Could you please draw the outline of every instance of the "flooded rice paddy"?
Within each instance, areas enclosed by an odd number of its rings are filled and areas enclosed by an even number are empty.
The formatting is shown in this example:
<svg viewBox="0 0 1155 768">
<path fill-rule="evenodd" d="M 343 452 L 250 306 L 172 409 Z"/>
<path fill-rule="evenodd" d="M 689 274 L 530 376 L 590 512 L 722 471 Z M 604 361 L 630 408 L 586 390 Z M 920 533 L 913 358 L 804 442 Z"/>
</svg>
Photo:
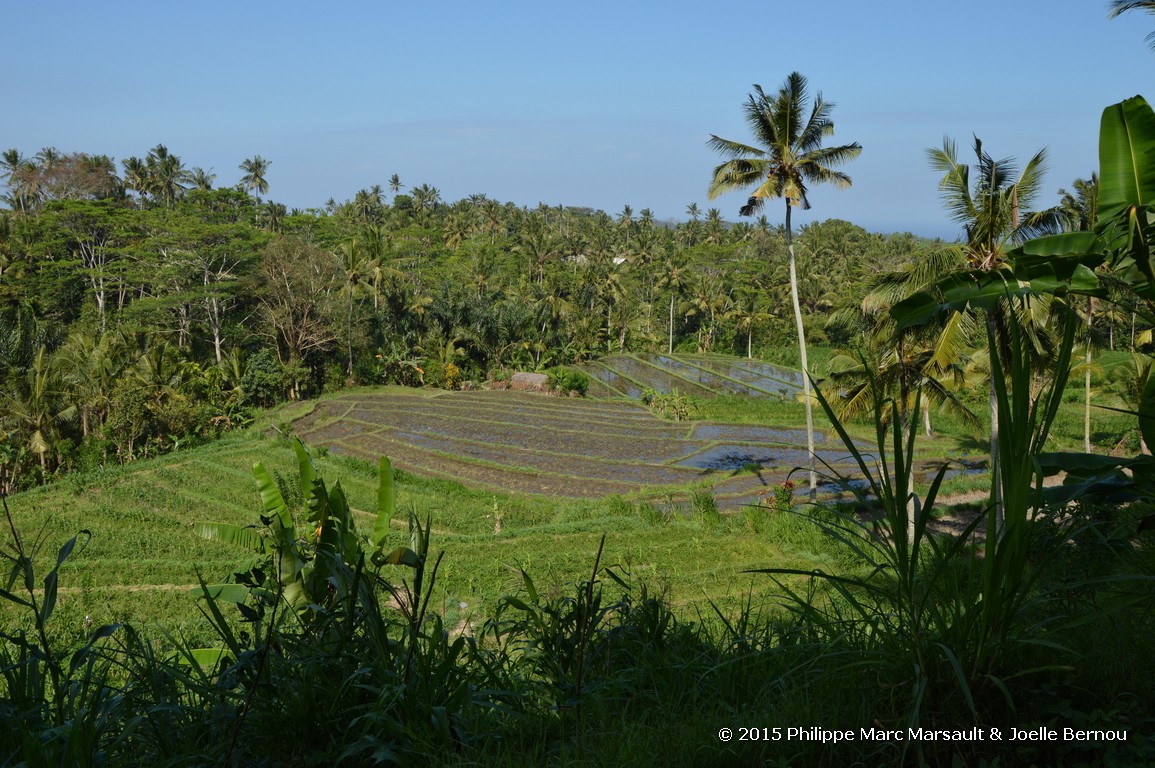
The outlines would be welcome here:
<svg viewBox="0 0 1155 768">
<path fill-rule="evenodd" d="M 431 392 L 401 389 L 359 393 L 355 390 L 318 402 L 312 412 L 293 423 L 294 432 L 310 443 L 369 458 L 388 454 L 398 467 L 415 473 L 458 480 L 466 485 L 514 493 L 590 498 L 629 493 L 684 493 L 695 484 L 711 486 L 722 507 L 754 502 L 769 486 L 791 477 L 802 486 L 795 469 L 809 465 L 805 431 L 745 424 L 674 422 L 659 418 L 639 403 L 643 390 L 676 391 L 699 399 L 724 395 L 795 398 L 801 386 L 801 373 L 763 362 L 716 355 L 615 355 L 582 366 L 594 378 L 590 392 L 601 397 L 567 398 L 512 391 Z M 855 469 L 843 448 L 820 431 L 815 436 L 818 464 L 849 475 Z M 971 466 L 949 472 L 983 471 Z"/>
</svg>

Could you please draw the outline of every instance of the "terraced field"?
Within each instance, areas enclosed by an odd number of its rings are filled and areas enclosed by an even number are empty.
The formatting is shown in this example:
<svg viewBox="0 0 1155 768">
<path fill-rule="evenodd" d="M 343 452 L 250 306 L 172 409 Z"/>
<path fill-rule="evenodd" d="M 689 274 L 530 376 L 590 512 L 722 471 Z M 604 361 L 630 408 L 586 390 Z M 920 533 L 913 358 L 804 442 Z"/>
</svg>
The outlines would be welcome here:
<svg viewBox="0 0 1155 768">
<path fill-rule="evenodd" d="M 52 630 L 69 637 L 91 623 L 131 622 L 163 640 L 162 631 L 200 642 L 215 641 L 192 596 L 199 575 L 215 584 L 253 556 L 248 550 L 197 536 L 195 524 L 210 521 L 256 526 L 262 506 L 251 469 L 258 460 L 284 482 L 293 515 L 303 521 L 294 455 L 287 441 L 253 434 L 233 435 L 210 444 L 127 465 L 83 473 L 7 498 L 6 503 L 34 558 L 38 583 L 54 564 L 58 547 L 81 530 L 92 531 L 60 570 L 61 590 Z M 728 607 L 773 590 L 772 581 L 743 571 L 781 562 L 799 568 L 816 567 L 814 548 L 752 533 L 742 514 L 709 525 L 660 498 L 646 512 L 639 503 L 507 495 L 402 473 L 397 480 L 397 514 L 392 522 L 394 546 L 408 541 L 406 514 L 432 518 L 435 548 L 447 551 L 430 609 L 443 613 L 451 626 L 467 615 L 484 615 L 500 596 L 520 589 L 519 566 L 528 569 L 540 586 L 573 583 L 588 574 L 602 534 L 607 534 L 604 561 L 669 592 L 680 606 L 707 598 Z M 424 402 L 426 413 L 466 406 L 480 414 L 498 404 L 527 418 L 559 404 L 555 398 L 505 393 L 424 398 L 419 395 L 397 397 L 386 394 L 361 398 L 366 417 L 377 418 Z M 369 531 L 376 503 L 376 458 L 369 464 L 331 452 L 313 451 L 318 468 L 330 483 L 340 480 L 361 531 Z M 451 477 L 462 466 L 493 482 L 511 484 L 486 466 L 461 459 L 453 466 L 442 455 L 414 447 L 399 464 L 416 468 L 417 455 Z M 641 486 L 628 480 L 628 460 L 602 460 L 618 470 L 619 483 L 587 481 L 560 473 L 551 479 L 577 496 L 576 483 L 604 491 Z M 652 428 L 670 428 L 627 406 L 559 401 L 572 407 L 625 416 Z M 0 600 L 0 627 L 26 626 L 27 612 Z M 638 428 L 626 418 L 616 432 L 589 429 L 590 439 Z M 0 534 L 0 549 L 12 551 L 8 526 Z M 316 423 L 328 407 L 322 402 L 309 421 Z M 693 469 L 671 467 L 666 470 L 679 478 Z M 392 442 L 388 448 L 400 459 L 402 442 Z M 360 454 L 375 450 L 353 438 Z M 349 409 L 349 398 L 327 402 Z M 529 488 L 530 470 L 517 474 Z"/>
<path fill-rule="evenodd" d="M 801 372 L 759 361 L 716 355 L 680 355 L 650 354 L 610 356 L 586 365 L 585 369 L 595 380 L 590 391 L 591 396 L 640 398 L 645 387 L 667 393 L 675 389 L 684 394 L 700 397 L 728 394 L 759 397 L 795 398 L 802 389 Z"/>
<path fill-rule="evenodd" d="M 797 430 L 708 423 L 676 423 L 659 419 L 636 403 L 620 400 L 584 400 L 506 391 L 448 392 L 433 394 L 399 389 L 373 393 L 353 392 L 319 402 L 311 413 L 293 423 L 293 431 L 308 443 L 368 459 L 388 454 L 399 467 L 422 475 L 452 479 L 468 485 L 513 493 L 580 498 L 599 498 L 615 494 L 662 495 L 685 490 L 693 484 L 709 484 L 722 507 L 755 501 L 760 491 L 786 478 L 792 468 L 806 464 L 805 433 Z M 849 470 L 843 450 L 820 449 L 820 459 Z M 816 435 L 821 446 L 826 436 Z"/>
</svg>

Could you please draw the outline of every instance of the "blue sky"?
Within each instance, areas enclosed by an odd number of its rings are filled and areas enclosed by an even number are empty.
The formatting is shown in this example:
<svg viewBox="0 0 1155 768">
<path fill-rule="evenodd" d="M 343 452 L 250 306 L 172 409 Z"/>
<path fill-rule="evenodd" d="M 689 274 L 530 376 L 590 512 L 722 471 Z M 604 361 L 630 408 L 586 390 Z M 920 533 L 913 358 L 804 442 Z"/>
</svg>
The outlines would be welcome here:
<svg viewBox="0 0 1155 768">
<path fill-rule="evenodd" d="M 1057 201 L 1057 190 L 1096 168 L 1098 121 L 1103 107 L 1141 92 L 1153 82 L 1155 56 L 1144 43 L 1155 17 L 1135 12 L 1108 21 L 1105 0 L 768 3 L 704 2 L 345 2 L 63 2 L 7 3 L 0 69 L 4 74 L 0 145 L 31 155 L 44 146 L 129 157 L 163 142 L 187 164 L 216 172 L 218 186 L 237 183 L 239 162 L 257 153 L 269 160 L 270 197 L 292 207 L 319 207 L 398 174 L 405 185 L 432 184 L 450 201 L 476 192 L 521 205 L 585 205 L 617 214 L 625 204 L 680 220 L 691 201 L 736 221 L 741 195 L 708 200 L 705 192 L 717 158 L 705 146 L 710 134 L 747 141 L 741 107 L 754 82 L 773 90 L 795 69 L 836 105 L 834 142 L 863 144 L 861 157 L 843 168 L 855 182 L 850 190 L 816 188 L 799 223 L 837 216 L 877 231 L 905 230 L 953 239 L 959 232 L 942 211 L 924 151 L 951 135 L 967 158 L 973 133 L 994 156 L 1027 159 L 1042 146 L 1048 150 L 1047 206 Z"/>
</svg>

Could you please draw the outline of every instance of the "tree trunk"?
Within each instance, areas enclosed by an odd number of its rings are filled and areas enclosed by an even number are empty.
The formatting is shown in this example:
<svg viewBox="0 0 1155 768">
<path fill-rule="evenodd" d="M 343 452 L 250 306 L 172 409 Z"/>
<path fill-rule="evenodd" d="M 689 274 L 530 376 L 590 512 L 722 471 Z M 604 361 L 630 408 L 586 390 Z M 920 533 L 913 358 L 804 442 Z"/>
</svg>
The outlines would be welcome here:
<svg viewBox="0 0 1155 768">
<path fill-rule="evenodd" d="M 1085 453 L 1092 453 L 1091 438 L 1091 367 L 1092 357 L 1091 338 L 1093 314 L 1093 297 L 1088 297 L 1087 312 L 1087 336 L 1085 344 L 1085 369 L 1084 374 L 1085 396 L 1084 429 L 1084 447 Z"/>
<path fill-rule="evenodd" d="M 220 315 L 220 309 L 218 300 L 215 296 L 210 299 L 210 323 L 212 330 L 215 360 L 218 365 L 222 362 L 222 345 Z"/>
<path fill-rule="evenodd" d="M 353 374 L 353 353 L 352 349 L 353 343 L 353 289 L 351 283 L 349 289 L 348 320 L 348 343 L 347 376 L 351 381 Z"/>
<path fill-rule="evenodd" d="M 787 197 L 786 204 L 785 229 L 788 254 L 789 281 L 798 337 L 803 384 L 803 391 L 806 420 L 810 500 L 816 499 L 817 489 L 817 476 L 815 466 L 814 431 L 810 383 L 804 327 L 799 298 L 795 256 L 792 237 L 791 218 L 791 200 Z"/>
<path fill-rule="evenodd" d="M 1089 344 L 1085 356 L 1085 362 L 1086 368 L 1084 376 L 1085 394 L 1084 435 L 1084 449 L 1085 453 L 1092 453 L 1091 436 L 1091 373 L 1090 369 L 1091 359 L 1091 352 Z"/>
<path fill-rule="evenodd" d="M 203 267 L 203 280 L 207 296 L 206 301 L 206 308 L 210 327 L 213 337 L 214 353 L 216 364 L 220 365 L 222 358 L 221 345 L 222 347 L 221 332 L 220 305 L 218 297 L 213 293 L 209 291 L 210 281 L 210 271 L 207 264 Z"/>
<path fill-rule="evenodd" d="M 905 351 L 902 334 L 898 338 L 899 379 L 900 425 L 895 425 L 895 429 L 901 429 L 904 444 L 908 436 L 912 436 L 916 426 L 917 413 L 912 420 L 908 403 L 910 399 L 910 383 L 905 364 Z M 906 473 L 906 486 L 902 490 L 906 512 L 906 544 L 908 553 L 915 539 L 916 518 L 917 510 L 915 503 L 913 491 L 913 473 Z M 912 463 L 913 457 L 907 457 Z"/>
<path fill-rule="evenodd" d="M 668 354 L 672 355 L 673 347 L 674 325 L 674 292 L 671 293 L 669 312 L 669 339 Z"/>
<path fill-rule="evenodd" d="M 990 448 L 990 460 L 993 508 L 992 513 L 992 529 L 989 533 L 988 538 L 996 541 L 1001 535 L 1004 528 L 1004 519 L 999 458 L 999 433 L 998 402 L 995 381 L 995 362 L 992 358 L 990 362 L 989 402 L 991 425 Z M 998 351 L 996 342 L 997 334 L 993 309 L 988 309 L 986 318 L 990 344 L 990 355 L 997 355 Z"/>
</svg>

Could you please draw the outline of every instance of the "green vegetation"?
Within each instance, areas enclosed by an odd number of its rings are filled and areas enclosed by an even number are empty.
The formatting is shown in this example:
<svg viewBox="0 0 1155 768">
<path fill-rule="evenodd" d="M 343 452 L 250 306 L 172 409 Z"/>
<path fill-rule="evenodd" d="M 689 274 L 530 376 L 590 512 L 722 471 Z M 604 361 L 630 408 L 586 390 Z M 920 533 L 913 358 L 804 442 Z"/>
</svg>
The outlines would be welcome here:
<svg viewBox="0 0 1155 768">
<path fill-rule="evenodd" d="M 212 583 L 224 578 L 243 561 L 245 550 L 198 535 L 198 526 L 212 522 L 244 527 L 256 523 L 261 502 L 250 469 L 260 461 L 279 484 L 286 499 L 299 507 L 302 497 L 296 478 L 297 459 L 286 440 L 237 435 L 204 446 L 120 468 L 73 474 L 69 480 L 12 497 L 7 501 L 19 530 L 53 545 L 84 529 L 92 531 L 92 540 L 62 567 L 62 593 L 53 632 L 70 639 L 82 631 L 86 615 L 97 624 L 128 622 L 152 633 L 160 629 L 204 644 L 209 628 L 199 618 L 189 597 L 200 575 Z M 559 587 L 574 577 L 573 567 L 589 556 L 589 547 L 602 532 L 608 534 L 605 556 L 677 595 L 680 601 L 700 601 L 705 595 L 729 605 L 755 584 L 735 566 L 754 567 L 787 555 L 768 540 L 749 540 L 740 520 L 731 517 L 705 541 L 700 522 L 692 519 L 688 505 L 659 492 L 645 500 L 606 502 L 518 495 L 492 490 L 472 490 L 450 480 L 426 479 L 402 472 L 397 474 L 395 532 L 410 513 L 423 522 L 432 516 L 437 546 L 452 553 L 442 567 L 433 605 L 453 617 L 463 612 L 482 617 L 499 597 L 517 586 L 510 568 L 519 565 L 531 571 L 540 584 Z M 377 510 L 375 466 L 363 460 L 314 451 L 314 462 L 324 476 L 338 476 L 359 527 L 371 526 L 370 510 Z M 661 525 L 642 521 L 638 508 L 646 505 L 665 521 Z M 48 571 L 52 553 L 45 549 L 34 564 L 41 573 Z M 0 611 L 5 623 L 14 616 L 6 607 Z M 717 548 L 729 554 L 725 560 L 717 559 Z"/>
<path fill-rule="evenodd" d="M 790 205 L 806 204 L 806 183 L 850 181 L 833 167 L 858 155 L 858 144 L 824 148 L 832 104 L 807 100 L 805 79 L 794 72 L 775 97 L 756 86 L 745 113 L 759 148 L 712 137 L 725 162 L 714 170 L 710 194 L 755 187 L 741 214 L 754 215 L 767 198 L 786 198 L 786 226 L 726 224 L 717 208 L 667 228 L 642 215 L 557 208 L 519 209 L 477 196 L 448 205 L 426 184 L 386 201 L 379 186 L 321 210 L 291 212 L 268 198 L 267 159 L 246 159 L 236 188 L 221 189 L 162 145 L 122 162 L 82 153 L 2 154 L 9 210 L 0 212 L 0 564 L 0 763 L 19 765 L 479 765 L 696 764 L 1126 765 L 1155 763 L 1155 458 L 1155 388 L 1148 345 L 1155 322 L 1155 111 L 1139 96 L 1104 110 L 1098 175 L 1076 181 L 1055 208 L 1040 207 L 1042 152 L 1020 170 L 974 143 L 975 165 L 960 162 L 952 142 L 928 153 L 949 215 L 965 227 L 966 241 L 954 245 L 872 235 L 838 220 L 793 232 Z M 479 389 L 517 370 L 543 371 L 560 397 Z M 810 466 L 810 503 L 800 503 L 794 468 Z M 1010 739 L 1012 729 L 1052 729 L 1063 738 Z M 820 404 L 830 429 L 814 430 L 812 405 Z M 766 339 L 797 337 L 797 352 Z"/>
<path fill-rule="evenodd" d="M 751 95 L 746 106 L 746 121 L 761 147 L 754 149 L 745 144 L 711 135 L 710 146 L 729 159 L 715 169 L 709 192 L 711 199 L 722 193 L 754 186 L 754 190 L 740 212 L 748 216 L 761 209 L 768 198 L 783 198 L 785 202 L 785 231 L 790 292 L 802 374 L 803 401 L 805 409 L 808 453 L 814 457 L 814 427 L 811 397 L 811 368 L 808 364 L 805 325 L 801 307 L 791 217 L 792 206 L 808 209 L 807 184 L 828 182 L 843 188 L 851 186 L 851 178 L 834 168 L 855 158 L 862 152 L 858 143 L 822 148 L 823 140 L 835 132 L 831 115 L 834 105 L 818 95 L 811 107 L 809 103 L 806 78 L 793 71 L 774 98 L 768 96 L 756 85 L 757 97 Z M 817 482 L 814 458 L 809 461 L 810 499 L 816 498 Z M 808 108 L 810 113 L 806 120 L 801 119 Z"/>
</svg>

